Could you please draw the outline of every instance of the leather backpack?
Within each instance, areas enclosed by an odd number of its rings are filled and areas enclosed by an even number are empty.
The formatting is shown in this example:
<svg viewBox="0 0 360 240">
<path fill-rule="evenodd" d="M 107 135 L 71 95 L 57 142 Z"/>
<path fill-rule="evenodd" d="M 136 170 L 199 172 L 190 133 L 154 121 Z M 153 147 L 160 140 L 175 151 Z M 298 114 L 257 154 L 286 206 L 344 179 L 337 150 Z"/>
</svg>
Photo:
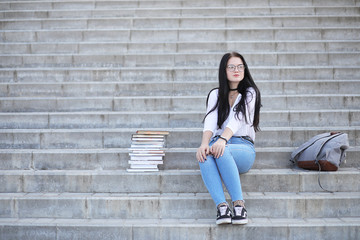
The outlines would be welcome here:
<svg viewBox="0 0 360 240">
<path fill-rule="evenodd" d="M 340 165 L 345 159 L 346 155 L 345 150 L 349 148 L 348 136 L 346 133 L 336 132 L 330 132 L 317 135 L 312 138 L 303 144 L 298 148 L 292 152 L 290 161 L 297 165 L 298 167 L 309 170 L 319 170 L 318 179 L 318 183 L 321 188 L 326 191 L 333 193 L 333 191 L 328 190 L 323 187 L 320 181 L 320 171 L 337 171 Z"/>
<path fill-rule="evenodd" d="M 296 164 L 301 168 L 310 170 L 329 171 L 337 171 L 340 165 L 344 160 L 346 155 L 345 150 L 349 148 L 348 136 L 346 133 L 336 132 L 330 132 L 317 135 L 312 138 L 303 144 L 298 148 L 292 152 L 290 161 Z"/>
</svg>

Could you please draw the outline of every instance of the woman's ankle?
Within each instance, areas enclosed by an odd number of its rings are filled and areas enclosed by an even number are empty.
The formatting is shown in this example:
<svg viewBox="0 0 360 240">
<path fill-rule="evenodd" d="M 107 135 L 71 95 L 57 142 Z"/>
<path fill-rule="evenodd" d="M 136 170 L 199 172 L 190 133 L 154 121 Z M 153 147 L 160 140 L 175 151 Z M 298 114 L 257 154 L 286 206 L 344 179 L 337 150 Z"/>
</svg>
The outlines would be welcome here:
<svg viewBox="0 0 360 240">
<path fill-rule="evenodd" d="M 218 203 L 217 208 L 220 208 L 222 206 L 228 206 L 228 203 L 226 202 L 224 202 L 219 204 Z"/>
<path fill-rule="evenodd" d="M 242 207 L 245 207 L 245 202 L 242 200 L 237 200 L 233 202 L 233 206 L 237 206 L 238 205 Z"/>
</svg>

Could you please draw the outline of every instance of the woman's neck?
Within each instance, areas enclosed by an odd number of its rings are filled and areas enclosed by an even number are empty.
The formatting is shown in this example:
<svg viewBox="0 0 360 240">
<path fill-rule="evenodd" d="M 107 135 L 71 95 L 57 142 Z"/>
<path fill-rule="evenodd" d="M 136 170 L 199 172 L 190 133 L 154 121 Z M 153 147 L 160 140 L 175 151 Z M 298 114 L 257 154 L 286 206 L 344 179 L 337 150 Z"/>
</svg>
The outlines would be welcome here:
<svg viewBox="0 0 360 240">
<path fill-rule="evenodd" d="M 237 89 L 238 85 L 239 84 L 234 83 L 236 84 L 231 84 L 230 82 L 229 86 L 230 90 Z"/>
</svg>

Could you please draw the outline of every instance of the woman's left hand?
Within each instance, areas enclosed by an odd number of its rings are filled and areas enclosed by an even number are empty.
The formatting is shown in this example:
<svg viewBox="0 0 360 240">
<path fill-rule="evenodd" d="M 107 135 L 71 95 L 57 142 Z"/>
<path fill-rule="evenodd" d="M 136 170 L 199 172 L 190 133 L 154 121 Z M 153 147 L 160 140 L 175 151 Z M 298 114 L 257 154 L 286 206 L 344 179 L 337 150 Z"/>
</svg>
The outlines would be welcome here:
<svg viewBox="0 0 360 240">
<path fill-rule="evenodd" d="M 223 156 L 224 150 L 225 150 L 226 142 L 226 141 L 220 138 L 211 146 L 210 152 L 215 158 L 219 158 L 219 157 Z"/>
</svg>

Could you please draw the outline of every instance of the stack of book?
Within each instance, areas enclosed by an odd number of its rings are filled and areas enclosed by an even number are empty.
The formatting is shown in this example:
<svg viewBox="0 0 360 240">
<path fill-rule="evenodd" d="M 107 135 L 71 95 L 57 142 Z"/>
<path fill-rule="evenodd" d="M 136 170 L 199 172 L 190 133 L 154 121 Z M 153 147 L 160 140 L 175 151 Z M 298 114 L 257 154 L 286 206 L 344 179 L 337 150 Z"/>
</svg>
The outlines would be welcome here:
<svg viewBox="0 0 360 240">
<path fill-rule="evenodd" d="M 170 133 L 166 131 L 148 131 L 140 130 L 132 135 L 132 141 L 129 154 L 130 158 L 128 162 L 130 166 L 126 171 L 133 172 L 155 171 L 159 171 L 158 166 L 159 164 L 163 164 L 163 158 L 165 155 L 165 137 Z"/>
</svg>

